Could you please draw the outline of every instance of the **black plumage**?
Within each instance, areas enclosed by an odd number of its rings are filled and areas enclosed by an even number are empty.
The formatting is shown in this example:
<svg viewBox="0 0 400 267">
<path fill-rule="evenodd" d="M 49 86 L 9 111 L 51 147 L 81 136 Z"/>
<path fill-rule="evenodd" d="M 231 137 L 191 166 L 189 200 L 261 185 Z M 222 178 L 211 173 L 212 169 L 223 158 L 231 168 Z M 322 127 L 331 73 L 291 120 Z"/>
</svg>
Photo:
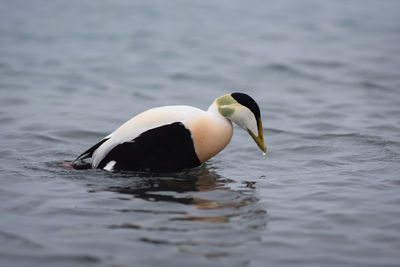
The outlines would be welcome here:
<svg viewBox="0 0 400 267">
<path fill-rule="evenodd" d="M 151 171 L 171 171 L 198 166 L 200 162 L 195 152 L 194 146 L 190 131 L 180 122 L 177 122 L 151 129 L 143 133 L 131 141 L 119 144 L 110 151 L 99 164 L 96 168 L 104 168 L 110 161 L 116 161 L 113 170 Z"/>
</svg>

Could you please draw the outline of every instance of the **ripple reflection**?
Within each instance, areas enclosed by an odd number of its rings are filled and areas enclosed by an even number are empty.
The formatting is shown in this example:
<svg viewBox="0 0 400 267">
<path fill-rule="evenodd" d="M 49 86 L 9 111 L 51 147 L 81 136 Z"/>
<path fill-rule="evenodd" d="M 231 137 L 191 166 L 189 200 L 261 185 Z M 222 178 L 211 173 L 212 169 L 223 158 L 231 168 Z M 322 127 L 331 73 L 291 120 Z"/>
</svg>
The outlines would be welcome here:
<svg viewBox="0 0 400 267">
<path fill-rule="evenodd" d="M 230 179 L 222 177 L 217 173 L 204 166 L 196 169 L 168 175 L 141 174 L 128 178 L 133 173 L 116 173 L 112 174 L 111 185 L 100 185 L 90 184 L 91 189 L 90 192 L 107 191 L 122 194 L 116 198 L 123 200 L 129 200 L 140 199 L 145 200 L 147 204 L 139 209 L 135 208 L 131 209 L 119 209 L 118 212 L 128 212 L 175 215 L 169 218 L 169 221 L 196 221 L 224 223 L 230 222 L 234 218 L 246 217 L 251 213 L 259 214 L 258 216 L 264 217 L 267 212 L 255 207 L 259 200 L 255 194 L 256 190 L 256 182 L 252 181 L 248 182 L 243 182 L 238 189 L 231 189 L 236 182 Z M 137 224 L 124 223 L 120 225 L 111 225 L 110 228 L 130 228 L 135 229 L 140 228 Z M 160 210 L 161 205 L 150 204 L 159 202 L 166 203 L 174 203 L 179 205 L 172 205 L 166 210 Z M 180 205 L 186 205 L 195 208 L 190 210 Z M 262 221 L 261 225 L 265 225 L 265 217 Z M 117 184 L 113 182 L 117 180 Z M 165 204 L 161 207 L 165 208 Z"/>
</svg>

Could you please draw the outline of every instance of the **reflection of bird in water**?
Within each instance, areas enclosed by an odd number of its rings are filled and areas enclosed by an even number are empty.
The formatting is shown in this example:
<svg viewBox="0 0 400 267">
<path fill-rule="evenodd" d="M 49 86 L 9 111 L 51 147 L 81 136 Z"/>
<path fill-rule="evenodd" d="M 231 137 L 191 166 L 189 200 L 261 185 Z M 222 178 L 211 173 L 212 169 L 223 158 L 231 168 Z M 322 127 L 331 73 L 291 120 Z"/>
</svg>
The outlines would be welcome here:
<svg viewBox="0 0 400 267">
<path fill-rule="evenodd" d="M 172 202 L 196 207 L 199 210 L 212 210 L 228 208 L 236 209 L 257 201 L 253 194 L 248 194 L 249 190 L 237 191 L 232 191 L 228 184 L 234 181 L 222 177 L 215 172 L 208 169 L 206 165 L 189 171 L 174 174 L 174 177 L 153 176 L 144 174 L 134 179 L 127 179 L 123 185 L 117 186 L 113 185 L 105 187 L 101 186 L 96 189 L 96 186 L 91 185 L 93 192 L 106 190 L 122 194 L 120 199 L 125 200 L 130 200 L 129 195 L 138 198 L 154 202 Z M 207 215 L 203 213 L 199 215 L 188 214 L 187 212 L 178 212 L 177 216 L 172 220 L 190 220 L 220 222 L 228 222 L 230 214 L 217 214 Z M 212 192 L 208 197 L 203 194 L 207 192 Z M 229 194 L 223 193 L 216 193 L 224 190 Z"/>
<path fill-rule="evenodd" d="M 196 204 L 196 199 L 190 195 L 182 196 L 181 193 L 196 192 L 204 192 L 216 190 L 229 190 L 229 188 L 225 186 L 225 184 L 233 181 L 225 179 L 223 181 L 219 181 L 220 177 L 217 173 L 209 171 L 207 167 L 200 167 L 186 172 L 174 173 L 174 177 L 146 175 L 145 173 L 141 173 L 142 177 L 139 179 L 131 180 L 133 183 L 116 186 L 114 185 L 104 188 L 107 191 L 117 192 L 123 194 L 133 195 L 134 197 L 152 201 L 161 201 L 174 202 L 182 204 Z M 165 194 L 165 192 L 180 193 L 177 195 L 169 194 Z"/>
<path fill-rule="evenodd" d="M 206 111 L 188 106 L 168 106 L 150 109 L 134 117 L 112 133 L 84 152 L 74 161 L 72 166 L 77 169 L 82 168 L 98 168 L 110 171 L 114 170 L 153 171 L 173 171 L 198 166 L 221 151 L 230 141 L 233 133 L 231 120 L 247 131 L 265 154 L 266 150 L 263 137 L 263 131 L 260 110 L 256 102 L 248 95 L 241 93 L 232 93 L 217 98 Z M 91 164 L 83 161 L 88 158 L 92 158 Z"/>
</svg>

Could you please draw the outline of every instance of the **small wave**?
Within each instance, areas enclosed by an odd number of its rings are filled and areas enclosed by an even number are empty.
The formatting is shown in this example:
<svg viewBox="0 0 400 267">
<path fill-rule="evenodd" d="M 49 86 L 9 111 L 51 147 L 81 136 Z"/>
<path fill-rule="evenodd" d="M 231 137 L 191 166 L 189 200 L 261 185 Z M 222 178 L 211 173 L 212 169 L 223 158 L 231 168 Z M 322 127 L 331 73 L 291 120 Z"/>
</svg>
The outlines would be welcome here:
<svg viewBox="0 0 400 267">
<path fill-rule="evenodd" d="M 309 160 L 306 165 L 306 166 L 315 167 L 323 167 L 321 166 L 330 167 L 334 167 L 346 165 L 347 164 L 342 162 L 330 160 L 315 159 L 313 160 Z M 324 151 L 320 151 L 321 153 L 325 153 Z"/>
<path fill-rule="evenodd" d="M 134 92 L 133 95 L 135 98 L 148 101 L 154 100 L 155 98 L 149 94 L 148 94 L 144 92 Z"/>
<path fill-rule="evenodd" d="M 318 118 L 327 119 L 334 119 L 341 118 L 345 117 L 345 115 L 341 113 L 337 112 L 329 111 L 321 111 L 323 112 L 318 112 L 314 115 Z"/>
<path fill-rule="evenodd" d="M 279 73 L 291 75 L 295 77 L 298 77 L 316 81 L 323 81 L 327 80 L 323 77 L 319 75 L 312 74 L 301 71 L 297 68 L 281 63 L 273 63 L 266 65 L 260 66 L 256 69 L 263 71 L 264 72 L 265 71 Z"/>
<path fill-rule="evenodd" d="M 2 263 L 6 263 L 8 260 L 11 264 L 7 266 L 89 266 L 98 265 L 103 262 L 100 258 L 91 255 L 83 254 L 67 254 L 69 253 L 62 254 L 42 255 L 38 254 L 38 255 L 33 254 L 29 255 L 25 255 L 21 254 L 17 251 L 18 252 L 2 253 Z"/>
<path fill-rule="evenodd" d="M 176 81 L 190 81 L 209 82 L 218 82 L 222 81 L 222 78 L 216 75 L 210 74 L 193 74 L 181 72 L 179 72 L 169 75 L 169 77 L 170 79 Z"/>
<path fill-rule="evenodd" d="M 318 145 L 319 146 L 298 146 L 287 149 L 285 149 L 286 151 L 300 153 L 300 152 L 303 154 L 311 154 L 316 155 L 314 154 L 319 154 L 324 153 L 322 154 L 328 153 L 332 151 L 332 149 L 331 147 Z"/>
<path fill-rule="evenodd" d="M 300 71 L 295 68 L 292 67 L 285 64 L 279 63 L 272 63 L 274 64 L 270 64 L 262 66 L 261 68 L 266 70 L 285 73 L 296 75 L 300 75 L 301 73 Z"/>
<path fill-rule="evenodd" d="M 151 231 L 162 232 L 166 231 L 171 232 L 187 232 L 192 230 L 190 229 L 180 228 L 163 226 L 157 227 L 144 226 L 137 224 L 127 223 L 123 223 L 125 224 L 120 224 L 108 225 L 107 228 L 112 229 L 127 229 L 140 230 Z"/>
<path fill-rule="evenodd" d="M 340 68 L 345 66 L 347 65 L 343 63 L 338 61 L 332 61 L 314 60 L 299 60 L 298 63 L 308 66 L 318 68 L 335 69 Z"/>
<path fill-rule="evenodd" d="M 160 239 L 148 238 L 143 237 L 141 240 L 143 242 L 150 243 L 158 245 L 162 245 L 185 246 L 209 246 L 223 248 L 228 248 L 235 247 L 241 245 L 241 243 L 239 242 L 225 242 L 209 241 L 197 240 L 199 241 L 188 240 L 176 241 Z"/>
<path fill-rule="evenodd" d="M 372 135 L 357 133 L 344 133 L 340 134 L 323 134 L 318 137 L 321 139 L 344 138 L 353 138 L 358 140 L 369 144 L 384 145 L 400 145 L 399 141 L 388 140 L 381 137 L 380 136 Z"/>
<path fill-rule="evenodd" d="M 117 211 L 123 213 L 140 213 L 156 215 L 184 215 L 188 213 L 184 211 L 161 210 L 149 209 L 117 209 L 112 211 Z"/>
<path fill-rule="evenodd" d="M 96 139 L 100 139 L 109 134 L 105 132 L 93 131 L 81 129 L 70 129 L 66 130 L 54 130 L 49 133 L 57 137 L 67 138 L 71 138 L 75 139 L 77 137 L 86 137 Z"/>
<path fill-rule="evenodd" d="M 64 142 L 64 140 L 58 137 L 48 133 L 26 132 L 28 133 L 23 134 L 23 136 L 22 137 L 34 140 L 38 140 L 47 142 L 51 143 L 55 143 Z"/>
<path fill-rule="evenodd" d="M 300 133 L 292 131 L 285 130 L 276 128 L 269 128 L 263 127 L 263 131 L 266 132 L 276 134 L 282 134 L 295 135 L 299 135 Z"/>
<path fill-rule="evenodd" d="M 368 90 L 380 90 L 391 91 L 397 91 L 393 88 L 391 88 L 382 84 L 376 83 L 378 82 L 370 81 L 361 81 L 360 84 L 360 86 Z"/>
<path fill-rule="evenodd" d="M 319 122 L 315 122 L 317 123 L 306 124 L 305 126 L 307 129 L 311 129 L 322 132 L 332 132 L 338 129 L 339 127 L 340 126 L 331 123 Z"/>
<path fill-rule="evenodd" d="M 6 63 L 7 62 L 0 62 L 0 70 L 6 70 L 11 68 L 11 65 Z"/>
<path fill-rule="evenodd" d="M 27 104 L 29 100 L 18 97 L 5 97 L 0 100 L 0 104 L 1 104 L 5 106 L 24 105 Z"/>
<path fill-rule="evenodd" d="M 44 122 L 34 122 L 27 124 L 23 125 L 20 129 L 21 131 L 30 133 L 31 132 L 45 131 L 47 128 L 47 127 Z"/>
<path fill-rule="evenodd" d="M 3 244 L 7 244 L 8 247 L 12 247 L 13 245 L 13 243 L 21 245 L 30 249 L 41 249 L 45 247 L 39 243 L 33 241 L 25 237 L 22 237 L 22 236 L 10 233 L 5 233 L 7 232 L 0 231 L 0 239 Z"/>
<path fill-rule="evenodd" d="M 1 125 L 5 125 L 10 124 L 16 121 L 17 119 L 13 117 L 9 116 L 5 117 L 0 118 L 0 123 Z"/>
</svg>

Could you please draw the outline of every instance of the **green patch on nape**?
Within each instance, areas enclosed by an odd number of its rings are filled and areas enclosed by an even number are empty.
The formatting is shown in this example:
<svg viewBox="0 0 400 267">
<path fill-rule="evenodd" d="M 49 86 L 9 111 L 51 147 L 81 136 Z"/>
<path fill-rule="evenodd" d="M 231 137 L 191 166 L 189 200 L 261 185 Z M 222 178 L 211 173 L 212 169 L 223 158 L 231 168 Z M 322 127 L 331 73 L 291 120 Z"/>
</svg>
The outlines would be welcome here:
<svg viewBox="0 0 400 267">
<path fill-rule="evenodd" d="M 219 107 L 227 105 L 230 105 L 238 102 L 229 94 L 222 96 L 216 99 L 216 102 L 218 106 Z"/>
<path fill-rule="evenodd" d="M 220 106 L 218 109 L 221 114 L 225 117 L 230 117 L 235 111 L 235 109 L 229 106 Z"/>
<path fill-rule="evenodd" d="M 216 99 L 216 103 L 218 107 L 218 111 L 225 117 L 230 117 L 235 111 L 233 104 L 237 104 L 237 101 L 229 94 L 227 94 Z"/>
</svg>

